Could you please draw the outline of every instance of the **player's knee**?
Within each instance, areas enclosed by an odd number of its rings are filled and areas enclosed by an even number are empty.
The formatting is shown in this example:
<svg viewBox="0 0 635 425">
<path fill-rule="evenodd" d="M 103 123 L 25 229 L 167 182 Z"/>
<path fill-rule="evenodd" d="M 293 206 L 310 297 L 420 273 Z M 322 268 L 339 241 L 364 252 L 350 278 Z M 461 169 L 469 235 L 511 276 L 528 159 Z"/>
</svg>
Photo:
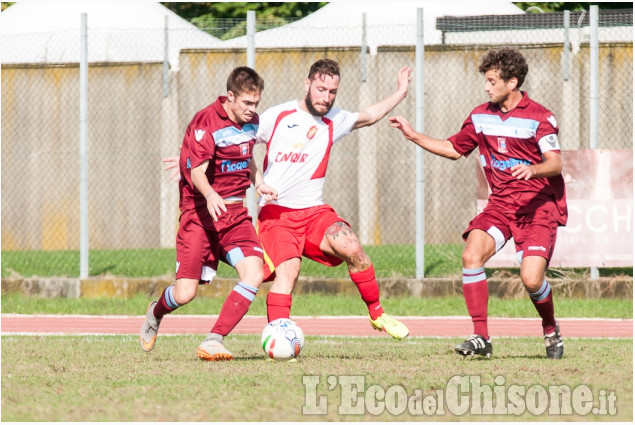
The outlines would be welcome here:
<svg viewBox="0 0 635 425">
<path fill-rule="evenodd" d="M 474 268 L 483 267 L 484 261 L 482 254 L 472 249 L 465 249 L 462 254 L 462 264 L 464 268 Z"/>
<path fill-rule="evenodd" d="M 194 299 L 196 295 L 197 291 L 197 287 L 190 285 L 186 287 L 182 287 L 176 286 L 173 292 L 174 299 L 176 303 L 180 306 L 182 306 L 188 303 Z"/>
<path fill-rule="evenodd" d="M 529 271 L 521 269 L 521 279 L 526 289 L 531 292 L 535 292 L 539 290 L 543 284 L 544 278 L 543 273 L 536 273 L 531 270 Z"/>
</svg>

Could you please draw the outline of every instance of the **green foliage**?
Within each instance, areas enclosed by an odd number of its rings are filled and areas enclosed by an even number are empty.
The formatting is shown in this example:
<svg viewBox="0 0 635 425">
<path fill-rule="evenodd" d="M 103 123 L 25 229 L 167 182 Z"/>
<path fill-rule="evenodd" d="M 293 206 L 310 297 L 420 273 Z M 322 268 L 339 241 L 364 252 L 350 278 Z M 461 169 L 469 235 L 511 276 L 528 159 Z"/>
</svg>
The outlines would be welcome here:
<svg viewBox="0 0 635 425">
<path fill-rule="evenodd" d="M 185 19 L 214 36 L 224 40 L 245 35 L 246 31 L 246 15 L 248 11 L 255 11 L 257 15 L 256 31 L 266 30 L 287 24 L 290 20 L 303 17 L 317 10 L 328 3 L 326 2 L 226 2 L 202 3 L 187 3 L 169 2 L 162 4 Z"/>
<path fill-rule="evenodd" d="M 558 12 L 566 10 L 574 11 L 589 10 L 589 5 L 598 5 L 600 9 L 628 9 L 633 7 L 633 3 L 619 2 L 597 2 L 593 3 L 585 2 L 512 2 L 518 7 L 525 11 L 531 7 L 534 7 L 527 13 L 540 13 L 540 10 L 545 13 L 554 12 Z"/>
</svg>

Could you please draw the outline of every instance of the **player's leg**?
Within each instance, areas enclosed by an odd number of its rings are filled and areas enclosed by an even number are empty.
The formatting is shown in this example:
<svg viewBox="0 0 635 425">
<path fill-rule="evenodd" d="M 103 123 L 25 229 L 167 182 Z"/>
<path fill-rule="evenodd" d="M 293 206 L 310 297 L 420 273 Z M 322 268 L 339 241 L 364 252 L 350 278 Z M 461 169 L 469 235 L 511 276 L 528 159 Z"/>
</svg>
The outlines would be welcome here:
<svg viewBox="0 0 635 425">
<path fill-rule="evenodd" d="M 476 354 L 490 356 L 492 349 L 487 323 L 488 309 L 488 286 L 484 266 L 487 260 L 500 250 L 511 236 L 511 230 L 506 216 L 490 204 L 470 222 L 467 229 L 463 234 L 463 238 L 466 242 L 462 256 L 463 276 L 463 292 L 468 312 L 472 319 L 474 331 L 472 335 L 463 342 L 455 347 L 455 352 L 463 356 Z"/>
<path fill-rule="evenodd" d="M 140 331 L 139 340 L 141 346 L 144 351 L 151 351 L 155 344 L 158 331 L 162 318 L 167 314 L 188 303 L 196 296 L 198 285 L 201 280 L 211 280 L 215 272 L 215 268 L 204 265 L 210 254 L 210 247 L 208 238 L 204 229 L 189 221 L 186 217 L 182 217 L 177 237 L 177 260 L 176 283 L 165 288 L 158 300 L 150 303 L 146 312 L 146 317 Z"/>
<path fill-rule="evenodd" d="M 528 293 L 533 304 L 542 320 L 542 324 L 545 342 L 547 357 L 557 359 L 563 358 L 564 346 L 555 316 L 553 298 L 551 287 L 545 278 L 546 270 L 554 248 L 557 231 L 557 225 L 550 214 L 540 210 L 535 213 L 531 225 L 520 226 L 514 230 L 514 238 L 517 242 L 517 254 L 521 263 L 521 279 Z"/>
<path fill-rule="evenodd" d="M 238 271 L 239 280 L 225 300 L 218 317 L 210 332 L 197 349 L 197 356 L 202 359 L 211 361 L 230 360 L 234 357 L 223 345 L 223 340 L 234 328 L 247 312 L 258 291 L 263 279 L 263 252 L 246 208 L 241 205 L 228 207 L 228 212 L 217 224 L 217 249 L 213 252 L 218 256 L 223 255 L 226 262 Z"/>
<path fill-rule="evenodd" d="M 158 300 L 150 303 L 146 312 L 146 318 L 141 328 L 139 340 L 144 351 L 151 351 L 155 344 L 158 331 L 162 318 L 179 307 L 188 303 L 195 297 L 199 279 L 177 279 L 174 285 L 171 285 L 165 288 Z"/>
<path fill-rule="evenodd" d="M 258 237 L 264 250 L 265 266 L 264 280 L 273 282 L 266 299 L 268 322 L 281 318 L 289 318 L 292 301 L 292 291 L 298 279 L 301 267 L 301 258 L 304 245 L 306 227 L 304 223 L 307 219 L 305 209 L 295 210 L 274 205 L 265 205 L 260 211 L 258 219 Z"/>
<path fill-rule="evenodd" d="M 379 288 L 372 262 L 364 250 L 359 240 L 348 224 L 337 217 L 337 221 L 326 228 L 319 244 L 320 250 L 324 255 L 335 257 L 347 263 L 350 278 L 357 287 L 361 297 L 368 309 L 371 326 L 377 330 L 384 331 L 394 338 L 399 339 L 407 337 L 409 333 L 407 326 L 385 313 L 380 302 Z M 334 213 L 326 212 L 325 216 L 330 215 Z"/>
<path fill-rule="evenodd" d="M 292 291 L 298 279 L 301 267 L 301 258 L 295 257 L 284 261 L 277 265 L 275 269 L 275 277 L 271 287 L 268 293 L 266 302 L 267 306 L 267 318 L 268 322 L 281 318 L 289 318 L 292 301 Z"/>
</svg>

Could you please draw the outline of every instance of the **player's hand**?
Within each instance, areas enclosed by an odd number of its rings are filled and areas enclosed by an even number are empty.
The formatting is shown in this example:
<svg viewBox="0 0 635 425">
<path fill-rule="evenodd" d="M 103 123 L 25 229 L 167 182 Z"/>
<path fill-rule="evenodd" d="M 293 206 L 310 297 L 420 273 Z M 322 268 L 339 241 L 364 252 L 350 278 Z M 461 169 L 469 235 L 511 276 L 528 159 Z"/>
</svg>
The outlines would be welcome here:
<svg viewBox="0 0 635 425">
<path fill-rule="evenodd" d="M 261 196 L 265 201 L 266 202 L 268 202 L 272 200 L 277 200 L 278 195 L 277 191 L 269 186 L 263 182 L 263 183 L 259 184 L 258 189 L 257 187 L 256 191 L 260 197 Z"/>
<path fill-rule="evenodd" d="M 175 169 L 175 171 L 168 177 L 172 180 L 178 182 L 181 178 L 179 167 L 179 157 L 168 157 L 162 159 L 162 162 L 169 164 L 164 168 L 165 172 L 171 169 Z M 182 146 L 183 145 L 179 146 L 179 150 L 181 150 Z"/>
<path fill-rule="evenodd" d="M 175 169 L 169 177 L 171 181 L 172 180 L 177 182 L 181 179 L 179 167 L 179 158 L 177 157 L 167 157 L 169 158 L 164 158 L 163 157 L 162 162 L 169 164 L 163 169 L 166 171 L 173 169 Z"/>
<path fill-rule="evenodd" d="M 516 177 L 516 179 L 523 180 L 528 180 L 535 177 L 536 171 L 534 167 L 530 165 L 521 164 L 511 167 L 512 176 Z"/>
<path fill-rule="evenodd" d="M 400 116 L 395 116 L 393 117 L 389 117 L 389 121 L 391 126 L 400 130 L 406 138 L 410 139 L 410 138 L 414 137 L 415 133 L 416 133 L 409 123 L 404 117 Z"/>
<path fill-rule="evenodd" d="M 207 202 L 207 208 L 214 221 L 217 222 L 222 213 L 227 211 L 226 206 L 221 196 L 217 192 L 212 190 L 211 192 L 207 194 L 206 198 Z"/>
<path fill-rule="evenodd" d="M 397 76 L 398 88 L 397 90 L 404 93 L 404 98 L 409 88 L 410 80 L 410 76 L 412 69 L 411 67 L 402 67 L 398 72 Z"/>
</svg>

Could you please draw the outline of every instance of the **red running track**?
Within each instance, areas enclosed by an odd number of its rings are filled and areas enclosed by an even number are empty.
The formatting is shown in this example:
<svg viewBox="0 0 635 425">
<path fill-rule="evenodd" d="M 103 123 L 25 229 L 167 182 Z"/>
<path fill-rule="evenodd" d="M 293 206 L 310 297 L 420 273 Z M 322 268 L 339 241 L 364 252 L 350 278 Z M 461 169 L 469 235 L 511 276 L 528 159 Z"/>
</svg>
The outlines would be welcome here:
<svg viewBox="0 0 635 425">
<path fill-rule="evenodd" d="M 101 316 L 79 315 L 31 315 L 1 314 L 0 330 L 2 335 L 17 334 L 137 334 L 144 320 L 144 316 Z M 293 318 L 307 335 L 342 336 L 380 336 L 381 334 L 371 328 L 367 318 L 360 316 L 332 317 L 307 317 L 297 316 Z M 561 318 L 559 322 L 563 337 L 607 338 L 633 338 L 633 319 L 607 319 Z M 472 334 L 472 326 L 470 317 L 400 317 L 410 330 L 410 336 L 421 337 L 464 337 Z M 169 315 L 162 320 L 160 332 L 164 334 L 207 334 L 219 316 Z M 542 334 L 541 319 L 511 318 L 488 318 L 490 334 L 494 336 L 536 336 Z M 232 332 L 238 334 L 259 334 L 266 324 L 266 318 L 262 316 L 246 316 Z"/>
</svg>

